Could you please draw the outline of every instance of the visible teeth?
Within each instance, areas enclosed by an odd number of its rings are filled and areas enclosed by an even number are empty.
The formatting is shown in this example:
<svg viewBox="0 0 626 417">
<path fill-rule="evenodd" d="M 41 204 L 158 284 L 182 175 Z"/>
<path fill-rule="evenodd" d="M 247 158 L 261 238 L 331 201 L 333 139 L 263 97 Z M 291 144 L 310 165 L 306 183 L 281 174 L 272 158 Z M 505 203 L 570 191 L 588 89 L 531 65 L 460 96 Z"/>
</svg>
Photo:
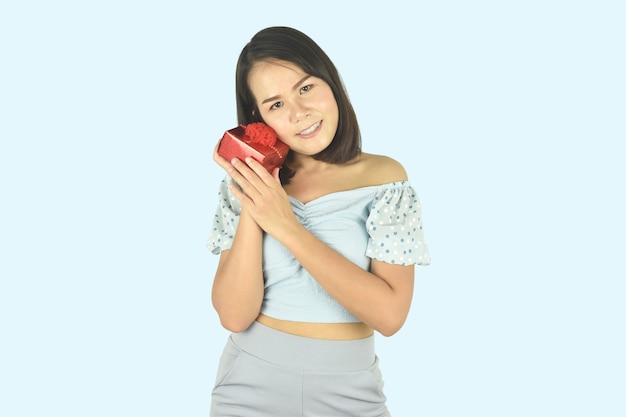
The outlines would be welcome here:
<svg viewBox="0 0 626 417">
<path fill-rule="evenodd" d="M 309 128 L 299 133 L 302 135 L 306 135 L 311 133 L 319 126 L 321 122 L 317 122 Z"/>
</svg>

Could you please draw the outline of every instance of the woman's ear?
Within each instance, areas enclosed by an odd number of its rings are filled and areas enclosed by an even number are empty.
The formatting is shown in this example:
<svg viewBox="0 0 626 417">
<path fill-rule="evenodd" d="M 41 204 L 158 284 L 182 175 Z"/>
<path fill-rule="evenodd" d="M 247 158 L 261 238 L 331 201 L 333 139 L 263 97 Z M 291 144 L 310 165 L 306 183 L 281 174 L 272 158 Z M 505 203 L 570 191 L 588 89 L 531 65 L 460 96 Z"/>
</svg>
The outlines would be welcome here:
<svg viewBox="0 0 626 417">
<path fill-rule="evenodd" d="M 251 112 L 251 120 L 254 121 L 259 122 L 263 122 L 263 120 L 259 113 L 256 109 L 253 109 Z"/>
</svg>

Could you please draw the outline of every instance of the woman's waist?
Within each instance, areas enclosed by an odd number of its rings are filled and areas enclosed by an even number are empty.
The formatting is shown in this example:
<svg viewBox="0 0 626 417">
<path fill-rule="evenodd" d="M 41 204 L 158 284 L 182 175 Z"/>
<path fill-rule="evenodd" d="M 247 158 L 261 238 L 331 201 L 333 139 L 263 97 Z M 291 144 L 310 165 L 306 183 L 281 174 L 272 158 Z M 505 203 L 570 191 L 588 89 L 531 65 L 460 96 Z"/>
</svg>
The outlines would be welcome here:
<svg viewBox="0 0 626 417">
<path fill-rule="evenodd" d="M 365 338 L 352 340 L 329 340 L 298 336 L 277 330 L 258 321 L 252 323 L 248 329 L 239 333 L 232 333 L 230 339 L 240 350 L 268 362 L 284 367 L 308 371 L 347 372 L 366 369 L 376 362 L 374 335 Z"/>
<path fill-rule="evenodd" d="M 257 317 L 256 321 L 268 327 L 286 333 L 298 336 L 317 339 L 332 340 L 355 340 L 367 338 L 373 334 L 373 329 L 365 323 L 359 322 L 337 323 L 318 323 L 295 321 L 291 321 L 278 319 L 262 314 Z"/>
</svg>

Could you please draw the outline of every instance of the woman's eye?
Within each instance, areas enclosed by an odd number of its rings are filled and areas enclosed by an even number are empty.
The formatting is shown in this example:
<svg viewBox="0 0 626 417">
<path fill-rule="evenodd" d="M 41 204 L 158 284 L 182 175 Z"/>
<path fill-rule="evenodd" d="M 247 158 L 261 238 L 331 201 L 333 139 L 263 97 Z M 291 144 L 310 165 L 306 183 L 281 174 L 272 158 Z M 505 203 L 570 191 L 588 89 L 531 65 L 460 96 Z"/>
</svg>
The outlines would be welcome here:
<svg viewBox="0 0 626 417">
<path fill-rule="evenodd" d="M 300 92 L 303 93 L 310 91 L 312 87 L 312 85 L 306 85 L 301 88 Z"/>
<path fill-rule="evenodd" d="M 270 108 L 270 110 L 272 110 L 282 107 L 283 103 L 281 102 L 277 102 L 273 104 Z"/>
</svg>

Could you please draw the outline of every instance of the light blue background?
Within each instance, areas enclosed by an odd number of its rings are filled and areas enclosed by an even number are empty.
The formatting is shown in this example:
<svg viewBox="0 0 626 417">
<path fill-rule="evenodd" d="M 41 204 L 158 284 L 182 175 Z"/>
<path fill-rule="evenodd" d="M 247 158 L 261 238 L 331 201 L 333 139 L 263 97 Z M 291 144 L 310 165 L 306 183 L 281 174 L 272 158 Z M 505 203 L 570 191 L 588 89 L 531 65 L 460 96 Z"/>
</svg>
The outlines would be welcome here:
<svg viewBox="0 0 626 417">
<path fill-rule="evenodd" d="M 626 83 L 624 9 L 618 1 L 526 1 L 352 2 L 273 2 L 129 1 L 4 2 L 0 8 L 0 210 L 0 416 L 207 416 L 217 361 L 226 337 L 210 304 L 211 280 L 218 260 L 205 249 L 222 171 L 211 161 L 212 149 L 224 130 L 235 125 L 233 68 L 240 49 L 258 29 L 272 25 L 291 25 L 311 35 L 338 65 L 360 119 L 365 151 L 390 155 L 403 163 L 420 195 L 433 265 L 417 269 L 414 304 L 405 327 L 395 337 L 377 339 L 390 407 L 396 417 L 626 416 L 624 221 Z"/>
</svg>

